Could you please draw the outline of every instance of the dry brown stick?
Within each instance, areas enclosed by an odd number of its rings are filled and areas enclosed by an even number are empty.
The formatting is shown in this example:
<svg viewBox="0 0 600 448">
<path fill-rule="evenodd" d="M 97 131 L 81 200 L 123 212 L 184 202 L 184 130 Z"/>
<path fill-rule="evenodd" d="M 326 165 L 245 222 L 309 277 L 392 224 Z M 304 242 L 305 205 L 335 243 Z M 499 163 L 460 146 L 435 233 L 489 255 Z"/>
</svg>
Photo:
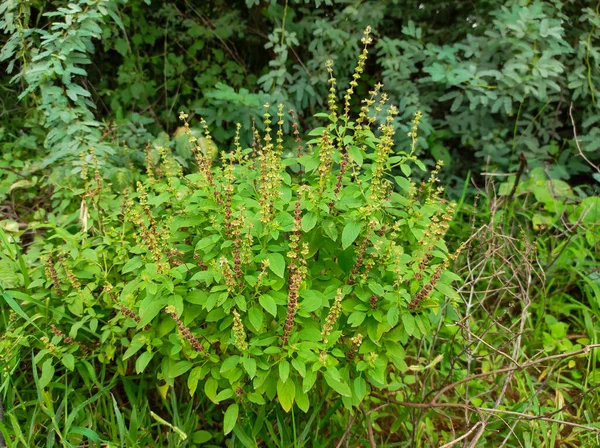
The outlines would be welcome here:
<svg viewBox="0 0 600 448">
<path fill-rule="evenodd" d="M 514 196 L 516 192 L 522 175 L 524 171 L 527 166 L 527 161 L 525 155 L 525 153 L 521 153 L 519 157 L 520 166 L 516 175 L 515 182 L 507 198 L 507 203 L 511 201 Z"/>
<path fill-rule="evenodd" d="M 470 430 L 461 436 L 444 445 L 440 446 L 440 448 L 449 448 L 453 446 L 460 441 L 465 439 L 475 431 L 478 427 L 483 425 L 483 423 L 481 422 L 477 422 Z"/>
<path fill-rule="evenodd" d="M 593 427 L 576 423 L 539 416 L 531 415 L 514 411 L 502 410 L 490 408 L 483 408 L 475 406 L 467 405 L 460 403 L 438 403 L 434 402 L 426 403 L 419 403 L 403 402 L 388 398 L 390 402 L 406 407 L 419 408 L 423 409 L 448 407 L 461 408 L 467 408 L 478 413 L 480 416 L 484 412 L 498 414 L 507 414 L 521 417 L 527 421 L 536 420 L 546 421 L 547 422 L 561 424 L 568 426 L 575 427 L 591 431 L 600 434 L 600 428 Z"/>
<path fill-rule="evenodd" d="M 377 448 L 377 444 L 376 444 L 371 421 L 369 414 L 370 415 L 371 411 L 367 413 L 361 403 L 361 407 L 360 405 L 362 411 L 365 416 L 369 441 L 371 448 Z"/>
<path fill-rule="evenodd" d="M 336 448 L 341 448 L 343 445 L 343 443 L 346 438 L 350 432 L 352 428 L 352 426 L 356 418 L 356 416 L 353 416 L 350 420 L 349 418 L 348 426 L 346 430 L 340 439 L 337 445 L 336 444 Z"/>
<path fill-rule="evenodd" d="M 572 102 L 569 109 L 569 114 L 571 119 L 573 130 L 575 143 L 580 155 L 588 164 L 594 168 L 600 173 L 600 167 L 599 167 L 595 165 L 586 157 L 581 148 L 578 139 L 575 122 L 572 113 L 573 107 Z"/>
<path fill-rule="evenodd" d="M 459 380 L 444 387 L 436 394 L 431 402 L 434 403 L 446 392 L 463 383 L 487 376 L 510 372 L 519 371 L 546 361 L 574 356 L 590 352 L 593 348 L 599 348 L 600 344 L 593 344 L 585 346 L 579 350 L 571 352 L 548 356 L 519 365 L 473 375 Z"/>
</svg>

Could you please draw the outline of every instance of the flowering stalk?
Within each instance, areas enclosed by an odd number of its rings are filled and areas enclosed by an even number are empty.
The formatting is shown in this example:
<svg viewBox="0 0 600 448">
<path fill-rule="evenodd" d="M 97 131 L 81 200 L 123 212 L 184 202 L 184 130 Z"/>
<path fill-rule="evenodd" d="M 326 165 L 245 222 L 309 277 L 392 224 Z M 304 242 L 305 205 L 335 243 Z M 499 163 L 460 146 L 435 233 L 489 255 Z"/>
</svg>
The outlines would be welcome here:
<svg viewBox="0 0 600 448">
<path fill-rule="evenodd" d="M 212 170 L 212 160 L 210 151 L 214 144 L 207 125 L 206 121 L 203 119 L 200 120 L 204 130 L 204 137 L 208 154 L 203 154 L 202 148 L 198 144 L 198 139 L 194 136 L 193 136 L 187 120 L 189 115 L 181 111 L 179 117 L 184 123 L 184 131 L 187 136 L 188 134 L 188 140 L 192 145 L 192 152 L 195 156 L 199 171 L 204 180 L 204 187 L 211 191 L 217 204 L 222 204 L 222 200 L 216 187 Z"/>
<path fill-rule="evenodd" d="M 127 216 L 128 220 L 138 227 L 138 233 L 135 235 L 139 243 L 143 243 L 149 250 L 153 260 L 157 266 L 158 272 L 163 273 L 167 271 L 169 266 L 163 260 L 163 253 L 166 253 L 165 244 L 168 237 L 168 232 L 166 227 L 161 233 L 158 228 L 157 222 L 152 213 L 147 201 L 148 197 L 142 184 L 138 181 L 137 185 L 139 200 L 141 206 L 148 221 L 147 226 L 141 215 L 133 209 L 133 201 L 128 202 Z"/>
<path fill-rule="evenodd" d="M 319 146 L 319 164 L 318 168 L 319 178 L 319 195 L 322 195 L 327 186 L 327 182 L 333 166 L 333 160 L 332 156 L 334 151 L 334 148 L 329 131 L 325 129 L 320 139 Z"/>
<path fill-rule="evenodd" d="M 178 329 L 181 334 L 183 338 L 187 340 L 195 351 L 202 353 L 205 349 L 204 345 L 200 342 L 196 336 L 192 334 L 188 327 L 180 320 L 176 313 L 174 306 L 169 305 L 165 308 L 165 312 L 176 322 Z"/>
<path fill-rule="evenodd" d="M 374 294 L 373 293 L 370 297 L 369 302 L 370 306 L 375 310 L 379 309 L 378 308 L 378 300 L 376 295 Z"/>
<path fill-rule="evenodd" d="M 336 83 L 336 79 L 333 74 L 333 63 L 331 60 L 327 60 L 326 63 L 327 70 L 329 74 L 329 81 L 328 81 L 330 85 L 328 97 L 328 103 L 330 111 L 334 118 L 337 118 L 337 102 Z"/>
<path fill-rule="evenodd" d="M 365 65 L 368 55 L 368 45 L 372 42 L 372 38 L 370 37 L 371 27 L 367 26 L 363 34 L 365 34 L 361 40 L 362 44 L 363 42 L 364 47 L 358 59 L 358 63 L 354 71 L 353 78 L 350 82 L 350 87 L 348 88 L 344 97 L 344 118 L 346 122 L 349 120 L 350 104 L 350 100 L 354 92 L 354 90 L 358 85 L 357 81 L 360 79 L 361 75 L 364 70 Z"/>
<path fill-rule="evenodd" d="M 308 245 L 305 243 L 300 251 L 300 243 L 302 232 L 301 221 L 302 217 L 300 200 L 299 196 L 295 204 L 294 219 L 294 225 L 292 234 L 290 235 L 289 250 L 287 255 L 290 260 L 289 268 L 287 313 L 283 336 L 282 340 L 284 345 L 287 344 L 288 339 L 294 325 L 295 316 L 297 308 L 298 291 L 307 274 L 306 263 L 305 258 L 308 252 Z"/>
<path fill-rule="evenodd" d="M 271 116 L 268 112 L 269 105 L 268 102 L 265 106 L 266 110 L 264 116 L 265 130 L 264 147 L 258 151 L 260 171 L 258 191 L 259 189 L 260 221 L 264 224 L 268 224 L 273 221 L 274 209 L 274 203 L 279 197 L 279 191 L 282 179 L 281 178 L 282 165 L 281 158 L 278 147 L 274 149 L 271 134 Z"/>
<path fill-rule="evenodd" d="M 388 163 L 389 156 L 393 151 L 395 130 L 393 123 L 394 117 L 398 112 L 395 106 L 391 106 L 387 111 L 386 122 L 381 125 L 382 134 L 375 150 L 376 158 L 371 181 L 371 185 L 370 198 L 373 203 L 377 203 L 388 196 L 388 189 L 384 183 L 385 169 Z"/>
<path fill-rule="evenodd" d="M 75 340 L 71 337 L 67 336 L 59 329 L 53 324 L 50 325 L 51 329 L 51 330 L 54 335 L 59 337 L 62 338 L 64 343 L 70 345 L 75 344 Z"/>
<path fill-rule="evenodd" d="M 246 335 L 243 324 L 241 320 L 240 315 L 235 308 L 232 312 L 234 317 L 233 322 L 233 330 L 235 337 L 235 344 L 238 349 L 243 352 L 247 350 L 248 346 L 246 339 Z"/>
<path fill-rule="evenodd" d="M 362 344 L 363 338 L 362 334 L 358 333 L 353 337 L 351 339 L 351 346 L 347 354 L 347 360 L 352 361 L 355 357 L 361 344 Z"/>
<path fill-rule="evenodd" d="M 81 284 L 70 268 L 66 265 L 65 260 L 65 258 L 61 256 L 59 260 L 66 275 L 67 279 L 71 285 L 75 290 L 80 290 L 81 288 Z"/>
<path fill-rule="evenodd" d="M 233 271 L 229 265 L 227 258 L 223 256 L 219 260 L 219 267 L 221 268 L 225 281 L 226 285 L 227 285 L 230 292 L 234 291 L 237 285 L 236 277 Z"/>
<path fill-rule="evenodd" d="M 342 307 L 341 305 L 343 297 L 343 293 L 341 288 L 339 288 L 336 293 L 335 299 L 333 304 L 326 318 L 326 322 L 322 330 L 322 335 L 324 343 L 327 344 L 329 336 L 334 326 L 338 319 L 341 312 Z"/>
<path fill-rule="evenodd" d="M 288 113 L 291 115 L 292 121 L 292 133 L 295 139 L 296 145 L 297 154 L 296 156 L 299 160 L 302 156 L 302 147 L 301 140 L 299 136 L 298 121 L 294 110 L 290 110 Z M 301 177 L 304 174 L 303 167 L 301 164 L 298 173 Z"/>
<path fill-rule="evenodd" d="M 228 237 L 231 237 L 232 202 L 232 198 L 234 190 L 234 186 L 235 178 L 234 174 L 233 157 L 231 153 L 223 157 L 228 159 L 229 163 L 225 164 L 224 170 L 223 172 L 225 184 L 223 188 L 224 192 L 223 206 L 224 208 L 224 220 L 225 232 Z"/>
<path fill-rule="evenodd" d="M 58 295 L 63 295 L 64 292 L 60 286 L 60 281 L 55 266 L 54 260 L 49 256 L 43 259 L 45 271 L 46 278 L 52 281 L 52 283 Z"/>
<path fill-rule="evenodd" d="M 411 301 L 408 306 L 409 309 L 412 310 L 416 309 L 419 304 L 430 295 L 440 278 L 442 273 L 447 266 L 447 260 L 438 266 L 431 279 L 415 296 Z"/>
<path fill-rule="evenodd" d="M 359 115 L 355 123 L 355 131 L 364 130 L 370 130 L 370 126 L 374 121 L 376 117 L 369 118 L 370 109 L 375 103 L 375 99 L 383 87 L 384 84 L 378 83 L 374 86 L 374 90 L 369 91 L 369 97 L 362 100 L 363 105 L 360 110 Z"/>
<path fill-rule="evenodd" d="M 338 174 L 336 180 L 336 184 L 333 192 L 336 197 L 340 193 L 342 186 L 343 177 L 345 173 L 346 168 L 348 164 L 349 157 L 347 151 L 343 153 L 342 159 L 340 162 L 340 166 Z M 328 205 L 330 214 L 333 212 L 334 204 L 332 200 Z"/>
</svg>

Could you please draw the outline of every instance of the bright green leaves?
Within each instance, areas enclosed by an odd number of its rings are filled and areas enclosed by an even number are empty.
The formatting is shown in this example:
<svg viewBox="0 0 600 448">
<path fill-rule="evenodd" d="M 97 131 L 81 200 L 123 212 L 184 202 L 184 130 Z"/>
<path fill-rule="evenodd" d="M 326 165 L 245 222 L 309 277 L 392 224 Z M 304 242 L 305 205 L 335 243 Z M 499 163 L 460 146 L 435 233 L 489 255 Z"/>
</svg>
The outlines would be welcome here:
<svg viewBox="0 0 600 448">
<path fill-rule="evenodd" d="M 390 326 L 393 327 L 398 323 L 400 311 L 398 306 L 396 305 L 395 305 L 391 307 L 390 308 L 387 313 L 387 320 Z"/>
<path fill-rule="evenodd" d="M 277 306 L 274 300 L 270 295 L 266 294 L 265 294 L 261 296 L 260 295 L 259 302 L 264 309 L 274 317 L 278 316 L 277 315 Z"/>
<path fill-rule="evenodd" d="M 257 369 L 257 364 L 255 359 L 251 358 L 243 358 L 242 360 L 242 364 L 250 379 L 252 379 L 255 377 Z"/>
<path fill-rule="evenodd" d="M 154 356 L 154 352 L 145 351 L 147 352 L 142 353 L 137 359 L 135 365 L 135 371 L 139 374 L 144 372 L 147 366 Z"/>
<path fill-rule="evenodd" d="M 280 277 L 284 278 L 285 266 L 286 266 L 285 259 L 283 255 L 279 253 L 272 253 L 267 256 L 267 258 L 269 261 L 269 266 L 270 270 Z"/>
<path fill-rule="evenodd" d="M 214 378 L 210 377 L 206 381 L 204 385 L 204 391 L 206 396 L 213 402 L 217 404 L 218 404 L 217 396 L 218 384 L 218 383 Z"/>
<path fill-rule="evenodd" d="M 325 233 L 331 240 L 336 241 L 339 235 L 335 221 L 334 221 L 330 219 L 323 222 L 322 227 Z"/>
<path fill-rule="evenodd" d="M 354 393 L 356 398 L 359 402 L 363 400 L 366 395 L 367 391 L 367 385 L 365 379 L 362 377 L 356 377 L 354 380 L 353 384 L 354 388 Z"/>
<path fill-rule="evenodd" d="M 55 368 L 53 364 L 53 358 L 49 358 L 44 361 L 42 365 L 41 374 L 38 380 L 38 384 L 41 389 L 44 389 L 50 382 L 54 376 Z"/>
<path fill-rule="evenodd" d="M 253 329 L 258 333 L 262 327 L 264 316 L 263 312 L 256 306 L 251 308 L 248 312 L 248 318 Z M 276 306 L 275 311 L 276 313 Z"/>
<path fill-rule="evenodd" d="M 318 220 L 318 218 L 317 214 L 313 212 L 309 212 L 302 217 L 301 224 L 302 230 L 306 233 L 313 229 L 315 226 Z"/>
<path fill-rule="evenodd" d="M 352 145 L 348 147 L 348 153 L 349 155 L 351 160 L 359 166 L 359 167 L 363 165 L 363 151 L 359 148 L 353 145 Z"/>
<path fill-rule="evenodd" d="M 285 382 L 279 379 L 277 383 L 277 396 L 282 407 L 284 411 L 289 412 L 293 406 L 294 400 L 296 396 L 296 390 L 294 381 L 289 378 Z"/>
<path fill-rule="evenodd" d="M 234 428 L 237 422 L 239 411 L 239 405 L 236 403 L 232 403 L 227 409 L 224 415 L 223 426 L 223 430 L 225 435 L 229 434 Z"/>
<path fill-rule="evenodd" d="M 402 321 L 404 328 L 405 331 L 410 335 L 414 335 L 416 330 L 416 326 L 415 319 L 411 313 L 406 312 L 402 314 Z"/>
<path fill-rule="evenodd" d="M 202 376 L 202 368 L 198 366 L 191 370 L 188 376 L 187 384 L 191 396 L 193 396 L 197 388 L 198 383 Z"/>
<path fill-rule="evenodd" d="M 324 373 L 324 378 L 327 384 L 334 390 L 341 395 L 347 397 L 351 397 L 352 393 L 347 383 L 341 376 L 338 370 L 333 367 L 329 367 Z"/>
<path fill-rule="evenodd" d="M 279 363 L 279 376 L 281 381 L 286 382 L 289 377 L 290 367 L 290 363 L 286 360 L 284 360 Z"/>
<path fill-rule="evenodd" d="M 342 234 L 341 240 L 343 250 L 347 249 L 357 238 L 361 231 L 364 226 L 364 224 L 360 222 L 352 221 L 345 225 Z"/>
</svg>

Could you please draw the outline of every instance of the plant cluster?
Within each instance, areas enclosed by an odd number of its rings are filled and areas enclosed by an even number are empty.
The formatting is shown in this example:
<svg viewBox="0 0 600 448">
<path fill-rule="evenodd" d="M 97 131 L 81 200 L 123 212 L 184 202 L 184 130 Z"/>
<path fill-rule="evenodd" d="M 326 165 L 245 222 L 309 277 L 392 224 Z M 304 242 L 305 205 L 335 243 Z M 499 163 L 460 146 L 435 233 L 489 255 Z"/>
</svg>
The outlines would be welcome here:
<svg viewBox="0 0 600 448">
<path fill-rule="evenodd" d="M 42 376 L 48 381 L 59 364 L 72 371 L 92 352 L 101 363 L 117 363 L 120 374 L 152 372 L 158 382 L 175 388 L 177 379 L 185 374 L 190 395 L 198 394 L 215 403 L 228 403 L 223 427 L 226 435 L 236 426 L 240 409 L 264 406 L 275 398 L 287 413 L 294 405 L 308 413 L 312 398 L 330 389 L 341 396 L 346 408 L 358 407 L 372 389 L 403 388 L 406 369 L 403 346 L 414 338 L 428 338 L 439 317 L 438 311 L 446 296 L 456 299 L 448 266 L 456 254 L 450 254 L 443 240 L 454 208 L 442 198 L 436 175 L 416 186 L 410 179 L 411 165 L 425 169 L 415 155 L 415 144 L 403 151 L 393 151 L 395 109 L 379 84 L 366 99 L 358 117 L 352 115 L 350 103 L 366 62 L 371 37 L 367 28 L 362 40 L 364 46 L 351 84 L 338 106 L 335 79 L 330 71 L 330 112 L 319 114 L 327 123 L 309 133 L 311 140 L 295 149 L 293 157 L 284 157 L 288 142 L 297 147 L 296 138 L 285 139 L 283 104 L 274 109 L 265 103 L 264 132 L 255 130 L 251 147 L 241 147 L 238 126 L 233 150 L 214 160 L 199 144 L 213 141 L 207 124 L 202 119 L 203 137 L 195 137 L 185 112 L 179 115 L 198 170 L 187 175 L 168 149 L 160 146 L 160 164 L 147 157 L 146 177 L 124 196 L 113 194 L 103 182 L 94 151 L 82 164 L 83 190 L 76 234 L 57 233 L 58 242 L 45 246 L 28 288 L 33 300 L 47 301 L 51 312 L 44 318 L 53 334 L 41 339 L 35 363 L 42 366 Z M 416 139 L 420 114 L 413 119 L 412 138 Z M 298 124 L 289 126 L 298 134 Z"/>
</svg>

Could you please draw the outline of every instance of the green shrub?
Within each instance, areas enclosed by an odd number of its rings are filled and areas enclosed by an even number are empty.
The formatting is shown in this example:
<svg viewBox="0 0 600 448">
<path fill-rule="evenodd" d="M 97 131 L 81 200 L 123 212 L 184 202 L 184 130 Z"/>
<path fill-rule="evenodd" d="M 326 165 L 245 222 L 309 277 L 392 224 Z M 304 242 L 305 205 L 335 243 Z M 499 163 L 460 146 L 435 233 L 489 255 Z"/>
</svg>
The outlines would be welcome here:
<svg viewBox="0 0 600 448">
<path fill-rule="evenodd" d="M 202 141 L 193 135 L 184 112 L 180 113 L 199 171 L 186 175 L 167 149 L 160 148 L 160 163 L 155 164 L 148 149 L 147 175 L 129 195 L 116 195 L 103 183 L 93 151 L 82 163 L 81 174 L 86 186 L 80 190 L 79 222 L 62 223 L 67 230 L 56 228 L 41 253 L 42 266 L 32 272 L 29 288 L 34 303 L 47 303 L 48 314 L 43 318 L 52 332 L 43 338 L 34 359 L 48 382 L 59 362 L 72 371 L 92 352 L 102 363 L 115 363 L 120 374 L 151 372 L 160 384 L 173 387 L 185 373 L 190 394 L 201 394 L 216 403 L 228 403 L 223 430 L 231 432 L 245 403 L 262 406 L 276 398 L 286 412 L 295 404 L 304 412 L 330 389 L 342 396 L 346 407 L 358 406 L 372 388 L 402 387 L 402 373 L 407 371 L 403 345 L 413 338 L 431 338 L 433 325 L 439 325 L 439 308 L 445 297 L 456 298 L 450 283 L 457 278 L 446 269 L 455 255 L 450 255 L 443 241 L 454 207 L 441 199 L 436 170 L 419 187 L 410 181 L 411 167 L 425 168 L 414 155 L 420 113 L 415 116 L 410 134 L 412 147 L 395 152 L 393 145 L 395 107 L 386 105 L 387 97 L 378 84 L 364 101 L 360 115 L 352 117 L 349 105 L 355 89 L 351 85 L 339 106 L 336 101 L 336 81 L 330 68 L 330 112 L 318 114 L 327 123 L 311 132 L 307 148 L 299 143 L 297 123 L 292 119 L 293 138 L 283 138 L 284 111 L 281 105 L 271 116 L 268 103 L 264 116 L 265 134 L 254 131 L 254 145 L 242 149 L 236 136 L 234 148 L 216 163 L 207 148 L 212 140 L 205 122 Z M 354 78 L 357 82 L 364 68 L 370 37 L 366 31 Z M 402 174 L 391 177 L 394 167 Z"/>
</svg>

